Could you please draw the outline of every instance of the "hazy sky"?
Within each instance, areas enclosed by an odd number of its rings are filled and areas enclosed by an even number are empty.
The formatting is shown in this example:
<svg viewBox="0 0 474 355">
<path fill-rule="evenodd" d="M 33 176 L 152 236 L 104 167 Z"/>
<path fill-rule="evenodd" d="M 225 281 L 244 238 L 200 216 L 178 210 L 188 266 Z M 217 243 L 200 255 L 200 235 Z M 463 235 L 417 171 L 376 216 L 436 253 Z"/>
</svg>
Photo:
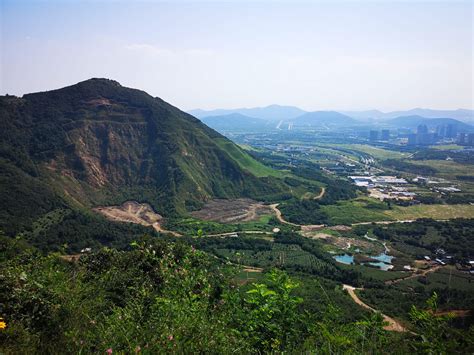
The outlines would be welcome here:
<svg viewBox="0 0 474 355">
<path fill-rule="evenodd" d="M 206 109 L 262 106 L 275 103 L 293 105 L 309 110 L 330 109 L 344 110 L 377 108 L 385 111 L 421 107 L 444 109 L 473 107 L 473 2 L 354 1 L 308 2 L 282 1 L 240 2 L 150 1 L 38 1 L 0 0 L 1 32 L 0 92 L 18 95 L 62 87 L 93 77 L 105 77 L 115 79 L 123 85 L 142 89 L 183 109 L 202 108 Z"/>
</svg>

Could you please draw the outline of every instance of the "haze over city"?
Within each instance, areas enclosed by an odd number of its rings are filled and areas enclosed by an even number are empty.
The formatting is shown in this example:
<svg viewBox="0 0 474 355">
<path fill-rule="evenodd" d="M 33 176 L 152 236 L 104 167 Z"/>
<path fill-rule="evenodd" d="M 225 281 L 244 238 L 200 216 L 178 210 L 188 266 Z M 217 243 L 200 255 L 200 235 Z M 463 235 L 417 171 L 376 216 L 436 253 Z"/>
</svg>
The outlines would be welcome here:
<svg viewBox="0 0 474 355">
<path fill-rule="evenodd" d="M 419 107 L 438 109 L 473 108 L 472 1 L 405 2 L 365 1 L 305 2 L 296 4 L 291 1 L 248 3 L 178 1 L 173 3 L 153 1 L 130 2 L 116 1 L 20 1 L 2 0 L 1 5 L 1 68 L 0 93 L 17 95 L 65 86 L 93 77 L 105 77 L 117 80 L 123 85 L 142 89 L 185 110 L 264 106 L 272 104 L 293 105 L 306 110 L 403 110 Z"/>
</svg>

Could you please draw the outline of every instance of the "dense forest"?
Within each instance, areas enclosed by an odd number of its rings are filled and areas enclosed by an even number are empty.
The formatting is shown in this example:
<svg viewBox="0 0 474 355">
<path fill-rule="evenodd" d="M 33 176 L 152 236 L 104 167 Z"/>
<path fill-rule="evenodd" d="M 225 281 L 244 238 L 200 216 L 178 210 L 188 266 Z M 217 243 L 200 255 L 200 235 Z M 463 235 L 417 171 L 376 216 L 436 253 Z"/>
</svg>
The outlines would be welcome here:
<svg viewBox="0 0 474 355">
<path fill-rule="evenodd" d="M 225 353 L 318 352 L 331 354 L 342 353 L 438 353 L 469 352 L 474 350 L 473 338 L 451 327 L 449 316 L 434 316 L 432 312 L 436 309 L 436 293 L 424 308 L 412 307 L 408 315 L 415 325 L 416 334 L 387 332 L 383 328 L 383 318 L 377 313 L 362 315 L 356 320 L 348 321 L 341 317 L 340 308 L 329 297 L 311 306 L 321 312 L 306 312 L 300 284 L 283 271 L 272 269 L 255 282 L 238 282 L 235 266 L 224 264 L 187 244 L 166 242 L 153 238 L 145 238 L 132 243 L 130 252 L 106 248 L 76 259 L 58 254 L 42 255 L 35 249 L 18 240 L 1 237 L 0 242 L 2 269 L 0 273 L 0 303 L 1 307 L 0 352 L 5 353 L 152 353 L 172 352 Z"/>
</svg>

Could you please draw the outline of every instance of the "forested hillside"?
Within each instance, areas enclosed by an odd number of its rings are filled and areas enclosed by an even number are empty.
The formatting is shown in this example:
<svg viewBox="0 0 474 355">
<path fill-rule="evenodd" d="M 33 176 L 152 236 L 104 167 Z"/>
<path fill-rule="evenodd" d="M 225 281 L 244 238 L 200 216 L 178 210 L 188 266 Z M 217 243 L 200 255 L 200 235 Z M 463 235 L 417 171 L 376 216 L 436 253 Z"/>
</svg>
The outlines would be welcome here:
<svg viewBox="0 0 474 355">
<path fill-rule="evenodd" d="M 237 282 L 235 269 L 186 244 L 160 242 L 155 239 L 145 239 L 132 243 L 130 252 L 106 249 L 79 257 L 54 254 L 43 256 L 20 241 L 0 237 L 0 259 L 2 263 L 0 297 L 0 353 L 135 353 L 192 352 L 229 353 L 310 352 L 334 354 L 339 353 L 439 353 L 468 352 L 473 350 L 472 338 L 450 327 L 448 317 L 435 317 L 431 312 L 436 309 L 436 295 L 432 298 L 424 310 L 414 307 L 410 313 L 418 334 L 388 332 L 384 330 L 382 317 L 377 314 L 358 316 L 351 322 L 342 316 L 340 305 L 327 296 L 336 292 L 313 285 L 314 289 L 322 290 L 320 299 L 311 303 L 312 312 L 307 312 L 300 284 L 281 271 L 272 270 L 257 282 Z"/>
<path fill-rule="evenodd" d="M 0 206 L 0 227 L 9 235 L 21 232 L 47 213 L 64 208 L 86 211 L 91 207 L 102 204 L 119 204 L 127 200 L 135 200 L 151 204 L 157 212 L 164 216 L 175 216 L 196 208 L 212 197 L 225 198 L 247 196 L 263 199 L 271 199 L 289 191 L 283 181 L 272 176 L 255 174 L 254 167 L 259 164 L 228 140 L 196 119 L 163 101 L 138 90 L 126 88 L 114 81 L 105 79 L 91 79 L 63 89 L 26 95 L 22 97 L 0 96 Z M 239 159 L 235 158 L 235 151 L 239 151 Z"/>
</svg>

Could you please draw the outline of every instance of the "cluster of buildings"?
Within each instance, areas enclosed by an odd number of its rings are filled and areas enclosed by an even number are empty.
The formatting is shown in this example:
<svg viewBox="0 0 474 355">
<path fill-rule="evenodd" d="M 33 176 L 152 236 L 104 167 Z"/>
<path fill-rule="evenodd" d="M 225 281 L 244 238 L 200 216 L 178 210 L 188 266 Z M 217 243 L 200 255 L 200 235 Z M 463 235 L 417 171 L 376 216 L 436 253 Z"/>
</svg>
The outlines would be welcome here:
<svg viewBox="0 0 474 355">
<path fill-rule="evenodd" d="M 349 180 L 350 178 L 356 186 L 366 187 L 371 197 L 381 200 L 413 200 L 416 195 L 414 192 L 410 192 L 404 185 L 409 184 L 405 179 L 394 176 L 349 176 Z"/>
<path fill-rule="evenodd" d="M 441 142 L 456 142 L 461 145 L 474 146 L 474 133 L 458 132 L 458 126 L 455 124 L 449 123 L 451 124 L 443 124 L 431 129 L 425 124 L 418 125 L 415 131 L 399 129 L 398 134 L 391 135 L 391 131 L 387 129 L 377 130 L 370 130 L 369 133 L 368 138 L 370 142 L 388 142 L 392 136 L 393 139 L 396 135 L 397 136 L 405 141 L 408 146 L 427 145 L 432 145 Z"/>
<path fill-rule="evenodd" d="M 371 188 L 379 186 L 384 186 L 392 184 L 399 184 L 403 185 L 408 183 L 404 178 L 400 178 L 393 176 L 348 176 L 353 181 L 356 186 Z"/>
<path fill-rule="evenodd" d="M 452 124 L 441 125 L 437 126 L 435 130 L 431 131 L 428 128 L 426 124 L 420 124 L 417 128 L 416 133 L 408 134 L 408 139 L 407 143 L 409 146 L 418 145 L 431 145 L 443 140 L 457 141 L 460 145 L 474 145 L 474 133 L 464 133 L 462 132 L 458 134 L 456 125 Z"/>
<path fill-rule="evenodd" d="M 384 129 L 380 131 L 376 130 L 371 130 L 369 133 L 369 139 L 371 142 L 380 141 L 388 141 L 390 138 L 390 130 L 386 129 Z"/>
<path fill-rule="evenodd" d="M 425 186 L 430 185 L 439 185 L 441 184 L 443 186 L 430 187 L 430 190 L 441 194 L 461 192 L 462 190 L 455 186 L 453 186 L 451 182 L 447 180 L 443 179 L 438 179 L 436 180 L 421 176 L 418 176 L 412 180 L 414 183 Z"/>
<path fill-rule="evenodd" d="M 439 265 L 444 266 L 448 264 L 454 264 L 457 270 L 469 273 L 474 275 L 474 260 L 466 259 L 460 259 L 453 256 L 447 254 L 443 248 L 438 248 L 435 252 L 435 256 L 433 257 L 428 256 L 424 256 L 424 260 L 432 265 Z"/>
<path fill-rule="evenodd" d="M 458 142 L 461 146 L 462 145 L 474 146 L 474 133 L 460 133 L 458 137 Z"/>
</svg>

